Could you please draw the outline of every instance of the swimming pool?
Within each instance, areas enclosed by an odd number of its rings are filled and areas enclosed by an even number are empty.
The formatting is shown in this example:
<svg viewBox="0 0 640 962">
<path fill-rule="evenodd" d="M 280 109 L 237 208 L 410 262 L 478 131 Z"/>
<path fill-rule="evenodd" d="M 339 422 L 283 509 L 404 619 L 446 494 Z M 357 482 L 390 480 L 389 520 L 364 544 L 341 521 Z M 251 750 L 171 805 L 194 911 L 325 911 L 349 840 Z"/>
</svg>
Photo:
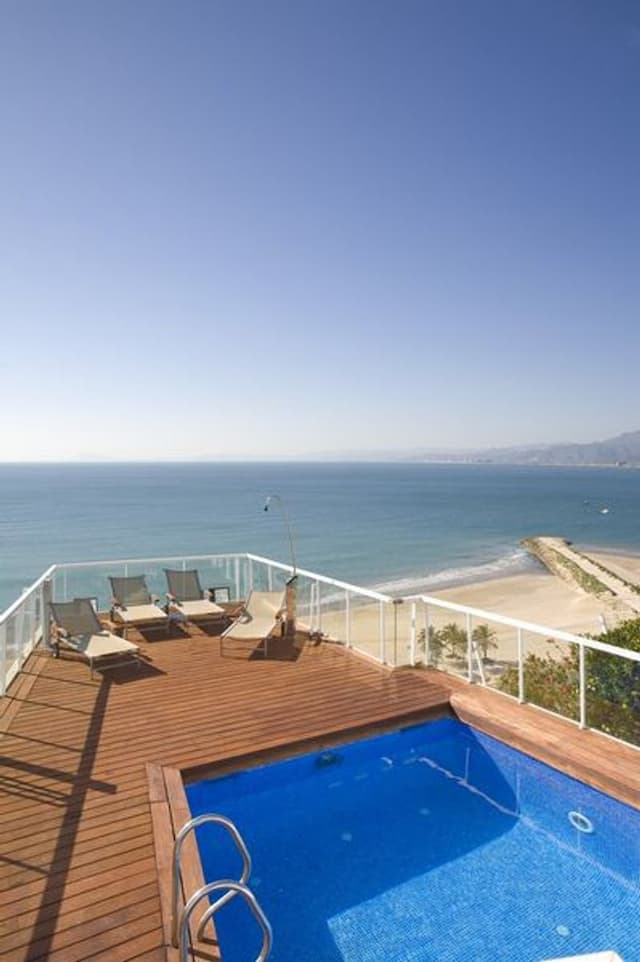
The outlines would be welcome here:
<svg viewBox="0 0 640 962">
<path fill-rule="evenodd" d="M 250 885 L 273 925 L 273 962 L 533 962 L 590 951 L 616 950 L 626 962 L 640 961 L 640 813 L 456 721 L 444 719 L 186 786 L 192 813 L 219 812 L 236 821 L 254 859 Z M 247 962 L 256 956 L 261 938 L 244 905 L 237 898 L 217 914 L 216 922 L 225 962 Z M 221 831 L 207 825 L 198 830 L 198 843 L 207 881 L 240 875 L 239 857 Z"/>
</svg>

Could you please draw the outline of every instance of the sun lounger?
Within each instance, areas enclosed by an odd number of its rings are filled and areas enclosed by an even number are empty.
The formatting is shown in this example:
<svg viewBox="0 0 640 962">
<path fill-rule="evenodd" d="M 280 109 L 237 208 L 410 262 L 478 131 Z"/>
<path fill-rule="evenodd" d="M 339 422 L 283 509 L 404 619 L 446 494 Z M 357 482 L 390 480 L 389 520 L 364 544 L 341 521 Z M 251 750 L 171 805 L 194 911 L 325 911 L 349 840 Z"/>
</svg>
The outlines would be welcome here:
<svg viewBox="0 0 640 962">
<path fill-rule="evenodd" d="M 195 569 L 186 571 L 165 569 L 165 573 L 169 590 L 167 594 L 170 615 L 190 621 L 210 621 L 225 617 L 225 610 L 210 600 L 209 594 L 204 592 L 201 586 L 198 573 Z"/>
<path fill-rule="evenodd" d="M 120 666 L 133 660 L 140 666 L 138 646 L 106 630 L 99 620 L 89 598 L 77 598 L 72 601 L 51 603 L 49 607 L 54 627 L 52 638 L 57 657 L 62 646 L 76 652 L 89 663 L 92 677 L 94 672 L 94 666 L 100 663 L 104 668 Z"/>
<path fill-rule="evenodd" d="M 168 630 L 170 623 L 169 616 L 153 599 L 147 587 L 145 575 L 125 577 L 109 577 L 112 593 L 111 619 L 114 624 L 122 625 L 124 635 L 128 626 L 149 627 L 165 626 Z"/>
<path fill-rule="evenodd" d="M 222 635 L 222 650 L 228 641 L 263 641 L 265 658 L 268 653 L 268 639 L 278 629 L 282 627 L 282 618 L 285 608 L 285 591 L 252 591 L 249 595 L 242 613 Z"/>
</svg>

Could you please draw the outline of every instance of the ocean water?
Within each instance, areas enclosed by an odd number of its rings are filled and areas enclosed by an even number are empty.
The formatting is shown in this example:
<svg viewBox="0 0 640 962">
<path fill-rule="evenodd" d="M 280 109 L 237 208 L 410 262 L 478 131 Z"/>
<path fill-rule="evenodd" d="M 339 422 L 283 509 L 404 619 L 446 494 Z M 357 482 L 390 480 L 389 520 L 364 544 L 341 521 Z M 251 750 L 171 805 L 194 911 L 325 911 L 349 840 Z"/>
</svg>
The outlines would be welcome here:
<svg viewBox="0 0 640 962">
<path fill-rule="evenodd" d="M 531 962 L 589 952 L 615 950 L 628 962 L 640 959 L 640 813 L 456 721 L 447 719 L 187 786 L 192 813 L 219 812 L 233 819 L 244 837 L 254 862 L 249 883 L 273 926 L 273 962 Z M 234 962 L 256 957 L 259 932 L 238 898 L 218 913 L 216 923 L 224 959 Z M 240 877 L 239 856 L 218 826 L 198 828 L 198 842 L 207 881 Z M 585 833 L 575 827 L 575 813 L 579 814 Z"/>
<path fill-rule="evenodd" d="M 0 465 L 0 610 L 52 562 L 252 550 L 282 560 L 289 560 L 288 541 L 277 505 L 267 514 L 262 511 L 265 495 L 276 492 L 286 499 L 294 527 L 299 565 L 340 579 L 402 593 L 524 570 L 536 565 L 518 545 L 523 537 L 543 533 L 563 535 L 584 546 L 604 546 L 640 553 L 640 470 L 539 468 L 492 465 L 271 463 L 267 464 L 158 464 Z"/>
</svg>

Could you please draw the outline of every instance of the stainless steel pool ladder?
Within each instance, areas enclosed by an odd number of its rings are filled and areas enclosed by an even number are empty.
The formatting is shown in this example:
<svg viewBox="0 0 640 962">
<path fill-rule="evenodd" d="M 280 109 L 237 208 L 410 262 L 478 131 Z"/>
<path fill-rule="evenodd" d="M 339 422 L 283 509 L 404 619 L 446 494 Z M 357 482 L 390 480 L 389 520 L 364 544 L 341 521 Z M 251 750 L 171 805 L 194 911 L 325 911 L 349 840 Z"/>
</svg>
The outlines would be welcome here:
<svg viewBox="0 0 640 962">
<path fill-rule="evenodd" d="M 251 872 L 251 858 L 246 845 L 235 824 L 223 815 L 208 813 L 190 819 L 179 831 L 174 842 L 172 880 L 172 941 L 174 946 L 180 948 L 180 962 L 188 962 L 188 942 L 189 922 L 192 914 L 199 902 L 213 892 L 224 890 L 224 894 L 208 907 L 201 918 L 197 931 L 197 938 L 202 939 L 206 924 L 215 913 L 238 894 L 244 899 L 259 925 L 263 935 L 263 944 L 255 962 L 265 962 L 270 953 L 272 945 L 272 930 L 269 922 L 253 893 L 247 885 Z M 190 896 L 180 913 L 180 874 L 182 847 L 187 835 L 201 824 L 216 823 L 224 827 L 230 834 L 242 858 L 243 867 L 240 879 L 236 881 L 225 879 L 206 884 Z"/>
</svg>

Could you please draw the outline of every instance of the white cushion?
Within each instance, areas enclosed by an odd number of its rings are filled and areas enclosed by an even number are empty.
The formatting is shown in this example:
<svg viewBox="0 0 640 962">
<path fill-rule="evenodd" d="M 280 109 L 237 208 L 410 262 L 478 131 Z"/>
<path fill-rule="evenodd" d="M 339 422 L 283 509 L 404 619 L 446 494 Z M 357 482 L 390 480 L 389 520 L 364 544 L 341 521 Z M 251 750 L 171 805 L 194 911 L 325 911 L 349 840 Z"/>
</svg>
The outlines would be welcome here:
<svg viewBox="0 0 640 962">
<path fill-rule="evenodd" d="M 140 651 L 138 646 L 106 630 L 100 633 L 89 635 L 75 636 L 67 642 L 70 647 L 90 658 L 97 658 L 113 654 L 132 653 Z"/>
<path fill-rule="evenodd" d="M 168 619 L 166 613 L 156 605 L 152 604 L 147 604 L 143 605 L 128 606 L 123 609 L 117 607 L 113 609 L 113 619 L 125 624 L 134 624 L 138 622 L 164 622 Z"/>
<path fill-rule="evenodd" d="M 202 599 L 202 600 L 185 601 L 175 606 L 175 611 L 187 618 L 193 618 L 220 615 L 224 613 L 224 609 L 209 600 Z"/>
</svg>

